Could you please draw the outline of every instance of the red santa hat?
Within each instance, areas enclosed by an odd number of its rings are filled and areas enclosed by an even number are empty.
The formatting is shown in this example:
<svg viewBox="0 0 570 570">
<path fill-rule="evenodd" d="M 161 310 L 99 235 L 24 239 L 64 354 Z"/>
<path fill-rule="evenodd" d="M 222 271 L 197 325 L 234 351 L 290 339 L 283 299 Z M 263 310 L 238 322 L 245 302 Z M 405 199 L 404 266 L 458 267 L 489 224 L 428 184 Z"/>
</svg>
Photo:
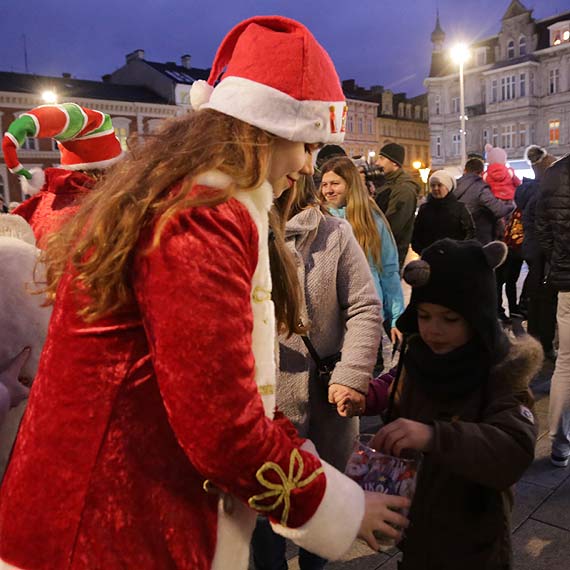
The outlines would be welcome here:
<svg viewBox="0 0 570 570">
<path fill-rule="evenodd" d="M 61 155 L 61 167 L 70 170 L 88 170 L 106 168 L 118 160 L 122 154 L 121 145 L 114 132 L 110 116 L 99 111 L 84 108 L 74 103 L 64 103 L 59 105 L 46 105 L 37 107 L 21 115 L 11 123 L 2 140 L 2 148 L 6 164 L 11 172 L 21 176 L 28 184 L 27 190 L 38 190 L 43 184 L 43 171 L 36 169 L 28 170 L 23 167 L 18 158 L 17 151 L 28 137 L 41 138 L 48 137 L 56 139 Z"/>
<path fill-rule="evenodd" d="M 218 49 L 208 82 L 196 81 L 191 88 L 191 102 L 194 109 L 213 109 L 236 118 L 288 140 L 312 143 L 338 143 L 344 140 L 346 117 L 348 109 L 338 76 L 330 57 L 306 27 L 294 20 L 277 16 L 257 16 L 242 22 L 229 32 Z"/>
</svg>

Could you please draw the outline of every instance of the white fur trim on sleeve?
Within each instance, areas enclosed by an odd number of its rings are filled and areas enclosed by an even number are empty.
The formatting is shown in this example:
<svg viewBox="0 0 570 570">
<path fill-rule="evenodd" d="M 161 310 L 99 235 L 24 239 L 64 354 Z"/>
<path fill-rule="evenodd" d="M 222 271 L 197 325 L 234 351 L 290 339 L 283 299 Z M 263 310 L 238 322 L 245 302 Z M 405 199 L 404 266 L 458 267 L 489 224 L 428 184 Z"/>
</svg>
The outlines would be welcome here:
<svg viewBox="0 0 570 570">
<path fill-rule="evenodd" d="M 321 460 L 326 477 L 326 489 L 322 501 L 311 519 L 301 527 L 291 528 L 272 523 L 273 531 L 291 540 L 301 547 L 329 560 L 336 560 L 343 556 L 349 549 L 356 538 L 364 515 L 365 507 L 364 492 L 357 484 L 330 465 Z"/>
</svg>

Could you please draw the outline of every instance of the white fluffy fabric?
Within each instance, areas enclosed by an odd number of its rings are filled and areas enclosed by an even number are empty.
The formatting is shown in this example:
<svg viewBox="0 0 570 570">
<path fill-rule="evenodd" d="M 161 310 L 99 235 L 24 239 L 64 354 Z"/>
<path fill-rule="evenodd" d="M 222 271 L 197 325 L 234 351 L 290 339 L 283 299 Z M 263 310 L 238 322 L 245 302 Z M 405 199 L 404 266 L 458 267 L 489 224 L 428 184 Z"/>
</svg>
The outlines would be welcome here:
<svg viewBox="0 0 570 570">
<path fill-rule="evenodd" d="M 36 244 L 35 236 L 31 227 L 25 219 L 18 215 L 10 214 L 0 214 L 0 237 L 10 237 L 19 239 L 31 245 L 35 246 Z"/>
<path fill-rule="evenodd" d="M 204 105 L 209 102 L 211 96 L 214 88 L 204 80 L 196 80 L 192 85 L 190 89 L 190 100 L 192 108 L 197 111 Z"/>
<path fill-rule="evenodd" d="M 40 168 L 33 168 L 29 170 L 32 175 L 32 179 L 30 180 L 22 176 L 21 179 L 21 183 L 22 191 L 26 194 L 30 196 L 34 195 L 40 191 L 43 186 L 45 182 L 45 175 L 44 171 Z"/>
</svg>

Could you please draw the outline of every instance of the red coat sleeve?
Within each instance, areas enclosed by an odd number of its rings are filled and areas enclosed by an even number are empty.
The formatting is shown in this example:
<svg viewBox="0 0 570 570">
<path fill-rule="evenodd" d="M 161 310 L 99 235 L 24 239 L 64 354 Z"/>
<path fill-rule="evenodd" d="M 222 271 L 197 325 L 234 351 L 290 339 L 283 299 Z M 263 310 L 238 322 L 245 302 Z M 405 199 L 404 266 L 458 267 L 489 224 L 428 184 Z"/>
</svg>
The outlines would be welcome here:
<svg viewBox="0 0 570 570">
<path fill-rule="evenodd" d="M 251 283 L 257 260 L 257 230 L 244 207 L 234 200 L 212 208 L 195 208 L 184 214 L 164 232 L 159 247 L 138 261 L 135 277 L 135 292 L 141 307 L 159 386 L 171 425 L 181 446 L 196 469 L 218 487 L 289 527 L 302 526 L 315 512 L 325 492 L 326 480 L 320 461 L 309 453 L 299 450 L 298 445 L 280 425 L 266 417 L 255 381 L 255 365 L 251 347 L 253 323 L 251 304 Z M 282 474 L 298 482 L 289 497 L 273 509 L 278 494 L 262 497 L 282 482 Z"/>
</svg>

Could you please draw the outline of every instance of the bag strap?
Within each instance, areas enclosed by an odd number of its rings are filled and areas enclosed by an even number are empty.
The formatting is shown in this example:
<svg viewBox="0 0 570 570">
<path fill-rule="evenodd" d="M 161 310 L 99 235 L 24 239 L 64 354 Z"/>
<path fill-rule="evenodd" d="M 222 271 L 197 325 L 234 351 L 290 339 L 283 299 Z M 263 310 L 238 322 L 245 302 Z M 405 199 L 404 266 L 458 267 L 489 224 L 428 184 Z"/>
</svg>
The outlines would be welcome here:
<svg viewBox="0 0 570 570">
<path fill-rule="evenodd" d="M 318 369 L 322 369 L 323 364 L 322 360 L 318 354 L 313 344 L 307 335 L 300 335 L 302 340 L 306 347 L 310 355 L 314 361 Z"/>
<path fill-rule="evenodd" d="M 386 424 L 391 422 L 394 409 L 394 404 L 395 398 L 402 373 L 403 370 L 404 356 L 406 349 L 407 349 L 408 339 L 406 335 L 404 335 L 400 352 L 400 356 L 398 362 L 396 376 L 392 384 L 392 389 L 389 398 L 388 406 L 385 414 L 384 421 Z"/>
</svg>

